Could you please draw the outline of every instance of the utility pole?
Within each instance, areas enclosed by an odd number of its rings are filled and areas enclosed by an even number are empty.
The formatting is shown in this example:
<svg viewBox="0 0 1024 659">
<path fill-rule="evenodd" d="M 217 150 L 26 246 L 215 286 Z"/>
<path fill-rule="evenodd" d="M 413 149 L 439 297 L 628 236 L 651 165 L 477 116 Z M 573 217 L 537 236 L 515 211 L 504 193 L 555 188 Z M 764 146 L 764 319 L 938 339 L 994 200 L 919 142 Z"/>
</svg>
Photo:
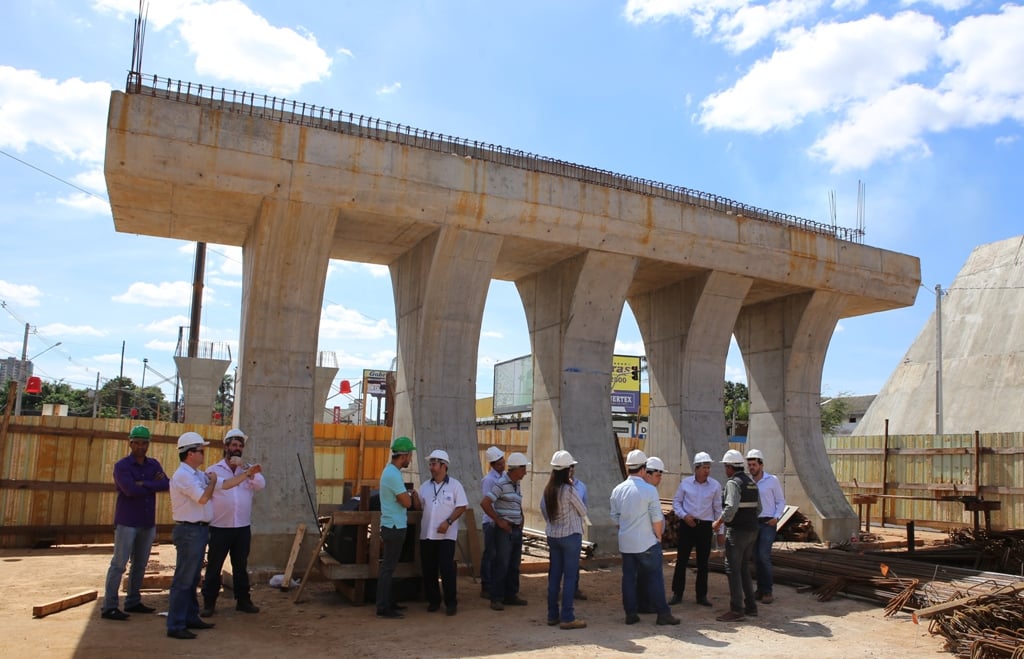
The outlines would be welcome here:
<svg viewBox="0 0 1024 659">
<path fill-rule="evenodd" d="M 17 393 L 14 414 L 16 416 L 20 416 L 22 407 L 22 397 L 27 379 L 27 352 L 30 329 L 30 324 L 26 322 L 23 343 L 23 349 L 20 362 L 19 375 L 17 379 Z"/>
<path fill-rule="evenodd" d="M 943 293 L 941 285 L 935 285 L 936 305 L 936 310 L 935 314 L 936 322 L 936 383 L 935 406 L 936 423 L 935 424 L 935 433 L 938 437 L 943 435 L 943 403 L 942 380 L 942 309 L 941 300 Z"/>
<path fill-rule="evenodd" d="M 94 397 L 92 417 L 97 419 L 98 413 L 98 409 L 100 393 L 100 374 L 101 373 L 97 372 L 95 389 L 94 392 Z"/>
</svg>

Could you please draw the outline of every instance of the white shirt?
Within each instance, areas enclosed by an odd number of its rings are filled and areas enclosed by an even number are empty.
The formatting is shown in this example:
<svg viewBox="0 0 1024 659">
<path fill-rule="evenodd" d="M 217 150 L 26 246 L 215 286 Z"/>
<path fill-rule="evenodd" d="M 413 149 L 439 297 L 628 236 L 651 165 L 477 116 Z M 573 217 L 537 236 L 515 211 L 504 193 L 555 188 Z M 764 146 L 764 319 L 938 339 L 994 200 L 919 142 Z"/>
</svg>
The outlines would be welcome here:
<svg viewBox="0 0 1024 659">
<path fill-rule="evenodd" d="M 212 466 L 209 470 L 216 473 L 218 478 L 212 498 L 213 514 L 210 526 L 221 528 L 241 528 L 251 525 L 252 500 L 255 493 L 265 488 L 266 483 L 262 473 L 256 473 L 252 479 L 247 478 L 233 488 L 224 490 L 224 482 L 245 470 L 241 467 L 232 468 L 225 459 Z"/>
<path fill-rule="evenodd" d="M 653 524 L 664 520 L 657 490 L 651 485 L 642 480 L 640 476 L 630 475 L 626 480 L 615 487 L 610 497 L 610 510 L 611 516 L 618 526 L 618 541 L 620 553 L 642 553 L 659 542 L 653 531 Z"/>
<path fill-rule="evenodd" d="M 762 472 L 762 478 L 756 482 L 758 486 L 760 499 L 762 508 L 761 517 L 780 519 L 785 511 L 785 501 L 783 489 L 781 483 L 777 477 L 766 472 Z"/>
<path fill-rule="evenodd" d="M 703 483 L 698 483 L 693 475 L 682 480 L 673 498 L 672 506 L 677 518 L 681 520 L 688 514 L 701 521 L 715 521 L 720 515 L 722 511 L 723 493 L 721 485 L 714 479 L 710 477 Z"/>
<path fill-rule="evenodd" d="M 171 478 L 169 487 L 172 509 L 172 517 L 177 522 L 211 522 L 213 512 L 211 503 L 199 504 L 198 500 L 202 497 L 209 482 L 208 478 L 204 472 L 194 469 L 186 463 L 182 462 Z"/>
<path fill-rule="evenodd" d="M 453 514 L 454 510 L 461 506 L 468 506 L 467 496 L 460 482 L 449 476 L 439 484 L 432 479 L 425 480 L 420 486 L 419 497 L 423 507 L 422 522 L 420 528 L 420 539 L 433 540 L 457 540 L 458 534 L 459 521 L 455 520 L 443 534 L 437 531 L 438 527 Z"/>
</svg>

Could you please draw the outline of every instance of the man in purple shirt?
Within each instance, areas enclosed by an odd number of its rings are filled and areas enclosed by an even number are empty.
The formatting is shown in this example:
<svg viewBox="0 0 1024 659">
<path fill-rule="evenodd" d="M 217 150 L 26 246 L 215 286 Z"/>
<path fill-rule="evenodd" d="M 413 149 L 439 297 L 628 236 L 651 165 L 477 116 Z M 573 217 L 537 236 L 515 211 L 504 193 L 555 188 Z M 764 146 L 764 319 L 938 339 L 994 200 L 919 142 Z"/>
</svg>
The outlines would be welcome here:
<svg viewBox="0 0 1024 659">
<path fill-rule="evenodd" d="M 116 463 L 113 470 L 114 481 L 118 491 L 115 512 L 114 551 L 107 574 L 101 618 L 122 621 L 130 617 L 128 613 L 152 613 L 156 609 L 142 604 L 140 590 L 155 534 L 155 493 L 169 490 L 169 480 L 157 459 L 147 457 L 151 433 L 145 426 L 136 426 L 129 433 L 130 454 Z M 118 607 L 119 585 L 129 559 L 131 563 L 124 613 Z"/>
</svg>

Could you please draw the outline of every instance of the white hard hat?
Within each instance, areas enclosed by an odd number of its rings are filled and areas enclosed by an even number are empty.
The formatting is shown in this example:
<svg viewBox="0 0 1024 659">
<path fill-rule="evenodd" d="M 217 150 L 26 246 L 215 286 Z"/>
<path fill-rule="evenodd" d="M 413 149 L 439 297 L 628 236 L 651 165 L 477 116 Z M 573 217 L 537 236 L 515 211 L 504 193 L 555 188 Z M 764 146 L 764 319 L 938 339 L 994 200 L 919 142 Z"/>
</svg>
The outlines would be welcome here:
<svg viewBox="0 0 1024 659">
<path fill-rule="evenodd" d="M 713 462 L 713 460 L 709 454 L 705 452 L 699 452 L 694 456 L 693 465 L 696 466 L 702 464 L 709 464 Z"/>
<path fill-rule="evenodd" d="M 486 450 L 485 455 L 486 459 L 489 464 L 495 462 L 504 458 L 504 452 L 497 447 L 493 446 Z"/>
<path fill-rule="evenodd" d="M 435 459 L 441 460 L 446 464 L 450 464 L 449 454 L 445 451 L 440 449 L 436 449 L 429 454 L 428 460 Z"/>
<path fill-rule="evenodd" d="M 244 444 L 248 439 L 247 435 L 239 428 L 232 428 L 224 435 L 224 441 L 226 444 L 228 440 L 234 438 L 240 438 Z"/>
<path fill-rule="evenodd" d="M 745 459 L 740 451 L 734 449 L 730 449 L 725 453 L 721 462 L 728 465 L 743 467 L 746 465 Z"/>
<path fill-rule="evenodd" d="M 523 467 L 527 467 L 530 463 L 525 455 L 518 452 L 514 452 L 508 457 L 507 464 L 508 468 Z"/>
<path fill-rule="evenodd" d="M 209 445 L 199 433 L 191 431 L 181 434 L 177 441 L 177 449 L 179 453 L 190 448 Z"/>
<path fill-rule="evenodd" d="M 646 463 L 646 467 L 647 471 L 657 470 L 657 471 L 665 472 L 665 467 L 663 462 L 660 458 L 656 457 L 650 457 Z"/>
<path fill-rule="evenodd" d="M 747 452 L 746 459 L 750 460 L 751 459 L 757 459 L 763 461 L 764 457 L 761 451 L 757 449 L 752 449 Z"/>
<path fill-rule="evenodd" d="M 647 461 L 647 457 L 645 453 L 637 448 L 628 453 L 625 463 L 627 467 L 644 467 Z"/>
<path fill-rule="evenodd" d="M 553 455 L 550 464 L 557 470 L 562 470 L 577 464 L 577 462 L 569 452 L 564 450 L 558 450 Z"/>
</svg>

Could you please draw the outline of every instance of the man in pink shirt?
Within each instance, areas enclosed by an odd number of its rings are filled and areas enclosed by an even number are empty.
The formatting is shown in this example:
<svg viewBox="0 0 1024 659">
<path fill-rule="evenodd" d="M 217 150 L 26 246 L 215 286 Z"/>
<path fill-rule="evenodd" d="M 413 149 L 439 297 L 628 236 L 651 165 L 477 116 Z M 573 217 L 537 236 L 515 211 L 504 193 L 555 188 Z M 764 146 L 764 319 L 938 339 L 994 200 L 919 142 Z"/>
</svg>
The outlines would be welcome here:
<svg viewBox="0 0 1024 659">
<path fill-rule="evenodd" d="M 224 440 L 224 459 L 210 467 L 207 471 L 217 474 L 217 484 L 212 497 L 213 515 L 210 526 L 206 573 L 202 590 L 204 606 L 200 616 L 207 617 L 214 615 L 216 602 L 222 584 L 221 571 L 225 560 L 229 554 L 232 568 L 233 589 L 237 610 L 247 613 L 258 613 L 259 609 L 251 600 L 247 564 L 251 541 L 251 522 L 252 500 L 255 493 L 265 488 L 266 484 L 259 465 L 247 464 L 241 457 L 248 437 L 241 429 L 233 428 L 226 433 Z"/>
</svg>

